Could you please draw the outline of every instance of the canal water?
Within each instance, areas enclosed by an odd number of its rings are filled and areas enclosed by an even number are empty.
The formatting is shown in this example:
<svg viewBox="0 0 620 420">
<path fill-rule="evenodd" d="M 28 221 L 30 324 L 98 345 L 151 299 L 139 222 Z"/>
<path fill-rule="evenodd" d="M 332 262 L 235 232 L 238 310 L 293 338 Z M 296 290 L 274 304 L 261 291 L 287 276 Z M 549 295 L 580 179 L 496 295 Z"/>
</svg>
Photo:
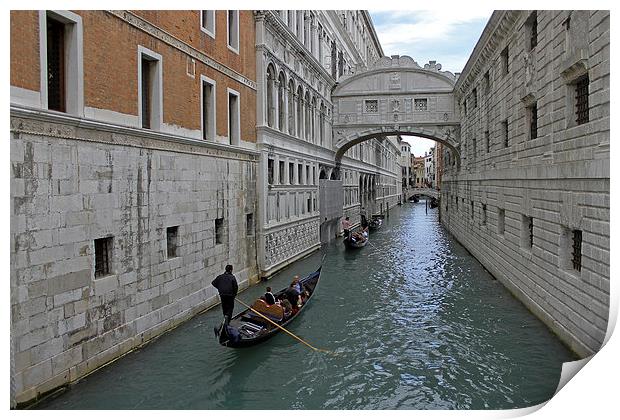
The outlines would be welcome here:
<svg viewBox="0 0 620 420">
<path fill-rule="evenodd" d="M 562 363 L 577 359 L 556 337 L 497 281 L 458 243 L 439 225 L 437 208 L 425 211 L 425 201 L 392 209 L 383 226 L 371 234 L 369 243 L 363 250 L 347 251 L 340 240 L 325 247 L 320 252 L 294 264 L 275 277 L 240 294 L 242 301 L 251 302 L 263 293 L 267 284 L 275 290 L 285 287 L 295 274 L 304 275 L 316 269 L 325 254 L 324 267 L 319 287 L 302 315 L 289 326 L 290 330 L 315 346 L 333 351 L 336 355 L 315 352 L 282 332 L 259 346 L 243 349 L 230 349 L 219 346 L 213 334 L 213 327 L 221 321 L 221 309 L 217 307 L 195 318 L 139 350 L 133 352 L 80 381 L 64 393 L 37 406 L 41 409 L 488 409 L 519 408 L 538 404 L 551 398 L 559 381 Z"/>
</svg>

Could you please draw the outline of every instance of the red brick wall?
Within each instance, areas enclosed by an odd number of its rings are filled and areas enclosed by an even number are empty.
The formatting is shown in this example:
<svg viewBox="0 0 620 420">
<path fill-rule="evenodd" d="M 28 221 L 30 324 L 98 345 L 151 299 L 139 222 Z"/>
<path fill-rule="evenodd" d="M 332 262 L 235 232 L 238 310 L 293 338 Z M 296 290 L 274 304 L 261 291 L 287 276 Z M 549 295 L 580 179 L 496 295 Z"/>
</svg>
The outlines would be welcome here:
<svg viewBox="0 0 620 420">
<path fill-rule="evenodd" d="M 40 91 L 40 71 L 38 17 L 38 11 L 10 11 L 10 85 L 36 91 Z"/>
</svg>

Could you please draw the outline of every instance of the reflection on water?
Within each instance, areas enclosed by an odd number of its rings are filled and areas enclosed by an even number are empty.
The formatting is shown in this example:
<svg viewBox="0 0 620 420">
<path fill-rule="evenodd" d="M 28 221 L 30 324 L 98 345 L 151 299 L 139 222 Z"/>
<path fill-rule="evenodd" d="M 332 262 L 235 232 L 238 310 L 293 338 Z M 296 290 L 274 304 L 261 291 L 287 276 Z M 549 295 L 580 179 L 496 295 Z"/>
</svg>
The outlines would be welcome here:
<svg viewBox="0 0 620 420">
<path fill-rule="evenodd" d="M 316 347 L 332 350 L 336 355 L 317 353 L 283 333 L 256 347 L 235 350 L 219 346 L 213 335 L 213 327 L 220 322 L 221 312 L 216 308 L 190 321 L 145 347 L 130 354 L 81 381 L 56 399 L 41 404 L 38 408 L 53 409 L 452 409 L 516 408 L 534 405 L 551 398 L 559 380 L 562 362 L 574 360 L 573 355 L 460 245 L 438 224 L 436 208 L 425 214 L 424 201 L 394 209 L 380 230 L 371 234 L 369 245 L 360 250 L 346 251 L 340 241 L 323 248 L 321 252 L 294 264 L 266 283 L 276 290 L 284 288 L 295 274 L 306 275 L 320 264 L 322 254 L 326 254 L 321 282 L 307 310 L 288 327 Z M 264 284 L 242 292 L 239 298 L 250 303 L 264 292 Z"/>
</svg>

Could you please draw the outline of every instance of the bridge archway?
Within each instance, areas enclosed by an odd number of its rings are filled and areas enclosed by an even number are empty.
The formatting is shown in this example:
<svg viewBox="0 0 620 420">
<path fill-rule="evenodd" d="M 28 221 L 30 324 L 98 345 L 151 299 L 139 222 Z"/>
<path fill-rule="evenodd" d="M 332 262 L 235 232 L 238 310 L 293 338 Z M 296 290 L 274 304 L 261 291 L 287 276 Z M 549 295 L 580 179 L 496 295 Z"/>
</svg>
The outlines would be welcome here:
<svg viewBox="0 0 620 420">
<path fill-rule="evenodd" d="M 454 86 L 457 79 L 455 75 L 446 71 L 441 71 L 441 65 L 433 61 L 421 67 L 409 56 L 394 56 L 380 58 L 373 66 L 367 69 L 359 69 L 353 74 L 343 77 L 332 93 L 332 100 L 334 105 L 333 122 L 333 145 L 336 152 L 335 159 L 337 169 L 345 152 L 352 147 L 364 141 L 375 138 L 380 140 L 389 135 L 408 135 L 426 138 L 439 142 L 447 147 L 450 161 L 445 164 L 453 164 L 460 168 L 461 156 L 459 110 L 454 94 Z"/>
</svg>

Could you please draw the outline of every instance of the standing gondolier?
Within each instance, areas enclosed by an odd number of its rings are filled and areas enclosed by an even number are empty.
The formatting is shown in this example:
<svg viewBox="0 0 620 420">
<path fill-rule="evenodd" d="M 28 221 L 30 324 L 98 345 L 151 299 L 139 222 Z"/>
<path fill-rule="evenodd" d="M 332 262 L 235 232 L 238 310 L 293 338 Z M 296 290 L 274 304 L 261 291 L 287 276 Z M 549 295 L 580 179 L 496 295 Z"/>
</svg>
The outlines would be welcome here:
<svg viewBox="0 0 620 420">
<path fill-rule="evenodd" d="M 225 267 L 225 272 L 219 275 L 212 281 L 212 285 L 219 291 L 223 314 L 225 318 L 224 324 L 227 324 L 232 317 L 234 306 L 234 300 L 238 290 L 237 278 L 232 274 L 233 268 L 230 264 Z"/>
<path fill-rule="evenodd" d="M 349 235 L 352 224 L 350 221 L 348 216 L 342 221 L 343 235 L 346 239 Z"/>
</svg>

